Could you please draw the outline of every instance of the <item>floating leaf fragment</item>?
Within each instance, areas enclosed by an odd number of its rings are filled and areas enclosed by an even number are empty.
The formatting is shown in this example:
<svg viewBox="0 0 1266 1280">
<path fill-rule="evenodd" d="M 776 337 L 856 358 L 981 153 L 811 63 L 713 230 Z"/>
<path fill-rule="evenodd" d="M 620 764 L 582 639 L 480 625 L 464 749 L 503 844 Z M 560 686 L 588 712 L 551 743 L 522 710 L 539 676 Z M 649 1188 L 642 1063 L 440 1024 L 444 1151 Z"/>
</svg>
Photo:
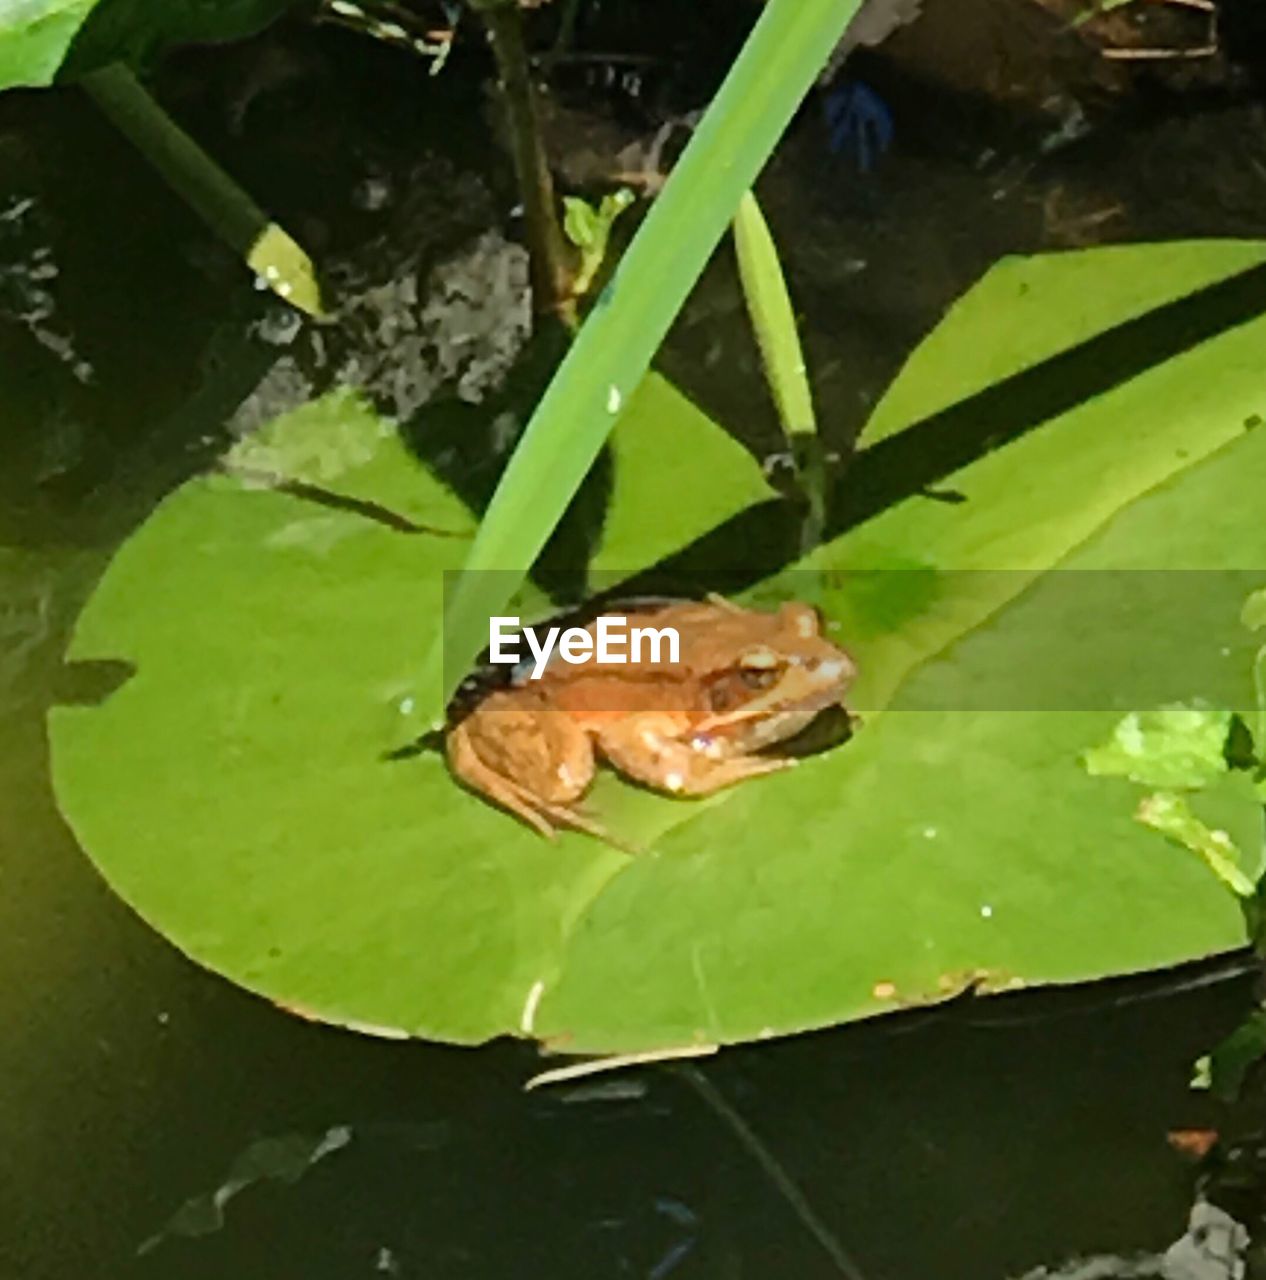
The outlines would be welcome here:
<svg viewBox="0 0 1266 1280">
<path fill-rule="evenodd" d="M 1083 757 L 1086 769 L 1093 776 L 1121 776 L 1143 785 L 1162 788 L 1193 789 L 1203 787 L 1228 770 L 1225 751 L 1232 718 L 1230 711 L 1173 703 L 1154 711 L 1130 713 L 1118 723 L 1109 742 L 1087 751 Z"/>
<path fill-rule="evenodd" d="M 1254 896 L 1254 884 L 1238 866 L 1239 851 L 1226 832 L 1209 828 L 1194 815 L 1184 798 L 1172 792 L 1158 792 L 1146 797 L 1140 803 L 1136 815 L 1138 821 L 1197 854 L 1223 883 L 1239 897 L 1246 898 Z"/>
</svg>

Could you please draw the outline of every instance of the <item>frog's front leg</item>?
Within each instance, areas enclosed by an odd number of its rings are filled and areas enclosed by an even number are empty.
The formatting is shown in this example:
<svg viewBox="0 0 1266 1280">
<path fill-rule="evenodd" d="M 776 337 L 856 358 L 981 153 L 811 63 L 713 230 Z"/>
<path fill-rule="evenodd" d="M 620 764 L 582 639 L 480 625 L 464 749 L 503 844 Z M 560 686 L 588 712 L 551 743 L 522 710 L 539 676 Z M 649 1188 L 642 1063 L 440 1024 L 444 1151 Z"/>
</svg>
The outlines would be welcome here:
<svg viewBox="0 0 1266 1280">
<path fill-rule="evenodd" d="M 524 705 L 512 695 L 494 694 L 448 733 L 446 747 L 450 766 L 460 781 L 521 818 L 544 836 L 553 839 L 559 827 L 572 827 L 604 839 L 608 837 L 600 825 L 581 815 L 573 806 L 592 782 L 595 766 L 592 747 L 584 731 L 564 715 L 546 708 Z"/>
<path fill-rule="evenodd" d="M 683 796 L 703 796 L 749 778 L 785 769 L 794 764 L 795 760 L 747 755 L 724 756 L 704 734 L 696 740 L 691 738 L 678 719 L 667 713 L 653 712 L 626 717 L 603 729 L 598 736 L 598 745 L 604 757 L 621 773 L 652 788 Z"/>
</svg>

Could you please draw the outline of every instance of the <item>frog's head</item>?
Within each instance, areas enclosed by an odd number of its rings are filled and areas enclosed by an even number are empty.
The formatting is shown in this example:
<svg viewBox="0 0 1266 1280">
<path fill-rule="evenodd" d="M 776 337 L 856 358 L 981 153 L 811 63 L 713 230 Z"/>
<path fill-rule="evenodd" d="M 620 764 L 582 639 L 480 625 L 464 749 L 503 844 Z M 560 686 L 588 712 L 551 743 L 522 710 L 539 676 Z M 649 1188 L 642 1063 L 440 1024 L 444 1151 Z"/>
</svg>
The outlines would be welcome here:
<svg viewBox="0 0 1266 1280">
<path fill-rule="evenodd" d="M 710 711 L 693 729 L 694 740 L 714 748 L 719 755 L 746 752 L 786 740 L 803 730 L 823 709 L 839 704 L 857 671 L 849 655 L 824 637 L 818 612 L 805 604 L 786 603 L 774 614 L 745 611 L 721 620 L 718 631 L 728 631 L 735 642 L 727 662 L 710 669 L 704 677 L 705 701 Z"/>
</svg>

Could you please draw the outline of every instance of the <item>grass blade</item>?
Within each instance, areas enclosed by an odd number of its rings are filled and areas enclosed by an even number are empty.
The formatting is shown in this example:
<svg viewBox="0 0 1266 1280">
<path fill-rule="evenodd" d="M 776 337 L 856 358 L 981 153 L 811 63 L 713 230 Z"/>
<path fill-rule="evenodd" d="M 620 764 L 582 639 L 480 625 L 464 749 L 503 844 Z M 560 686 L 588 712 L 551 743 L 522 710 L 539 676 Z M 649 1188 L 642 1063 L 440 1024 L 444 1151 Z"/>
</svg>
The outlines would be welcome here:
<svg viewBox="0 0 1266 1280">
<path fill-rule="evenodd" d="M 503 610 L 516 575 L 485 570 L 512 570 L 525 575 L 590 467 L 711 253 L 858 5 L 860 0 L 770 0 L 726 79 L 534 413 L 487 510 L 465 570 L 449 600 L 444 639 L 468 663 L 486 643 L 488 617 Z M 447 696 L 442 648 L 437 644 L 425 660 L 404 729 L 413 732 L 439 723 Z"/>
</svg>

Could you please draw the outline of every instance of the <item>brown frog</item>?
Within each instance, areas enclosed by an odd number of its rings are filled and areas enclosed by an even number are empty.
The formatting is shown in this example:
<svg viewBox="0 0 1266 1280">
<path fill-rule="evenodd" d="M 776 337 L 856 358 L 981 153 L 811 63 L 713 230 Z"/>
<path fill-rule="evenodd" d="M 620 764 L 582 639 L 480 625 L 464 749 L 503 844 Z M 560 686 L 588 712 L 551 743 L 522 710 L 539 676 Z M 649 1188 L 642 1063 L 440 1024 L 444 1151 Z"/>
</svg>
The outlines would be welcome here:
<svg viewBox="0 0 1266 1280">
<path fill-rule="evenodd" d="M 702 796 L 742 780 L 789 767 L 795 761 L 756 755 L 757 750 L 793 737 L 827 707 L 838 705 L 856 670 L 849 656 L 822 635 L 819 614 L 807 605 L 788 602 L 772 613 L 746 609 L 715 596 L 705 601 L 685 601 L 603 615 L 627 619 L 628 627 L 674 628 L 679 638 L 678 661 L 669 662 L 666 653 L 625 664 L 599 663 L 594 657 L 572 665 L 554 656 L 537 680 L 522 679 L 489 695 L 447 733 L 449 763 L 458 780 L 517 815 L 550 839 L 560 827 L 572 827 L 609 840 L 603 828 L 576 808 L 592 781 L 599 755 L 622 774 L 649 787 L 679 796 Z M 584 629 L 596 640 L 599 618 Z"/>
</svg>

